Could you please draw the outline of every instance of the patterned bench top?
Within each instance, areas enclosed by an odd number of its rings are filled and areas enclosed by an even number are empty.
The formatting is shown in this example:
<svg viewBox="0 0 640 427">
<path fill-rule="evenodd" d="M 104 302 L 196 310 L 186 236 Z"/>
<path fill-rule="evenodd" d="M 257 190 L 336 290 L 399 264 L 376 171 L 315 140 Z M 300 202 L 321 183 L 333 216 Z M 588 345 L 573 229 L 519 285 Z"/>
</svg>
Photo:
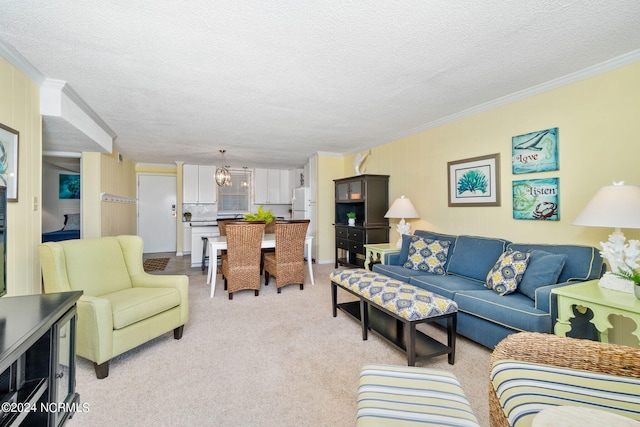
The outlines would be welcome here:
<svg viewBox="0 0 640 427">
<path fill-rule="evenodd" d="M 365 269 L 350 269 L 348 270 L 337 270 L 331 273 L 330 278 L 335 283 L 409 321 L 416 321 L 457 312 L 458 308 L 456 302 L 447 298 L 420 288 Z"/>
</svg>

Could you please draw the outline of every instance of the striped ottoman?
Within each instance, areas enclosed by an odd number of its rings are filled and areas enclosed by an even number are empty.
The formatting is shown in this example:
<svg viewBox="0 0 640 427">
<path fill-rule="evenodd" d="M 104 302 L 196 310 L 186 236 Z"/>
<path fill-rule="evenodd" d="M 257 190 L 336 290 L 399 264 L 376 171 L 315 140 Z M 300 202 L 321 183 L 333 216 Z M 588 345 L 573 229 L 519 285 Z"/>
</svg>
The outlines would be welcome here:
<svg viewBox="0 0 640 427">
<path fill-rule="evenodd" d="M 415 425 L 434 426 L 480 426 L 456 377 L 452 373 L 434 369 L 370 364 L 362 367 L 358 394 L 356 427 L 373 426 L 394 426 Z"/>
</svg>

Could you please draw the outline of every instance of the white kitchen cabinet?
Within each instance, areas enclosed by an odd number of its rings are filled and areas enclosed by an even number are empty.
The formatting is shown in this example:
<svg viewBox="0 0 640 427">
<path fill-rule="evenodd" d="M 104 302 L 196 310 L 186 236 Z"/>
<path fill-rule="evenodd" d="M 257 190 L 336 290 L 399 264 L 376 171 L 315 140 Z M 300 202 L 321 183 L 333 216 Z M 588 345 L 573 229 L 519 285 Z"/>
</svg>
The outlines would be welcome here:
<svg viewBox="0 0 640 427">
<path fill-rule="evenodd" d="M 219 236 L 219 231 L 217 226 L 195 226 L 191 228 L 192 232 L 191 243 L 191 267 L 200 267 L 202 262 L 204 240 L 201 238 L 206 237 Z"/>
<path fill-rule="evenodd" d="M 254 172 L 255 183 L 254 190 L 254 204 L 291 204 L 291 197 L 290 174 L 289 170 L 271 169 L 264 169 L 256 168 Z"/>
<path fill-rule="evenodd" d="M 183 203 L 216 203 L 217 199 L 217 186 L 214 178 L 215 166 L 193 165 L 183 165 Z"/>
<path fill-rule="evenodd" d="M 189 222 L 183 222 L 183 254 L 187 254 L 191 253 L 192 233 L 191 227 L 191 223 Z"/>
<path fill-rule="evenodd" d="M 198 168 L 198 197 L 199 203 L 216 203 L 217 199 L 217 185 L 214 176 L 216 168 L 215 166 L 206 166 L 200 165 Z"/>
</svg>

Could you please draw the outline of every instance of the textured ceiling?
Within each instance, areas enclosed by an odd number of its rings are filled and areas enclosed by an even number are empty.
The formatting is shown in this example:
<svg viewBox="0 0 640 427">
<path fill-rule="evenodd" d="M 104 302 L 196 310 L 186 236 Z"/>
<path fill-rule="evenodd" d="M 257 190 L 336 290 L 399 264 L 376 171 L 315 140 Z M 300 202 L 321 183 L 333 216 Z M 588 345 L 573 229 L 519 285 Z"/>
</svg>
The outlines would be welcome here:
<svg viewBox="0 0 640 427">
<path fill-rule="evenodd" d="M 0 0 L 0 38 L 13 47 L 47 78 L 65 80 L 116 134 L 115 145 L 125 156 L 142 163 L 217 163 L 220 149 L 226 149 L 228 165 L 299 166 L 315 151 L 346 153 L 362 150 L 417 131 L 452 115 L 640 49 L 640 0 L 457 0 L 405 0 L 223 1 L 197 0 L 186 2 L 160 0 L 118 1 L 33 0 Z M 44 149 L 68 148 L 75 135 L 65 138 L 65 125 L 45 122 Z"/>
</svg>

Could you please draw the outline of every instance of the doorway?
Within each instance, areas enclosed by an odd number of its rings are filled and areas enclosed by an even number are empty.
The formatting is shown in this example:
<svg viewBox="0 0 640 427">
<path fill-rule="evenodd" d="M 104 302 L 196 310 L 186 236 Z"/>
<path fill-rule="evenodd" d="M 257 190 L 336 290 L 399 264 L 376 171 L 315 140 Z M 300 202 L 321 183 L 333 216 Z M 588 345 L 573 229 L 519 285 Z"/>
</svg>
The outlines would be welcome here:
<svg viewBox="0 0 640 427">
<path fill-rule="evenodd" d="M 144 240 L 144 253 L 176 252 L 176 177 L 168 175 L 157 175 L 139 174 L 138 179 L 138 234 Z"/>
</svg>

